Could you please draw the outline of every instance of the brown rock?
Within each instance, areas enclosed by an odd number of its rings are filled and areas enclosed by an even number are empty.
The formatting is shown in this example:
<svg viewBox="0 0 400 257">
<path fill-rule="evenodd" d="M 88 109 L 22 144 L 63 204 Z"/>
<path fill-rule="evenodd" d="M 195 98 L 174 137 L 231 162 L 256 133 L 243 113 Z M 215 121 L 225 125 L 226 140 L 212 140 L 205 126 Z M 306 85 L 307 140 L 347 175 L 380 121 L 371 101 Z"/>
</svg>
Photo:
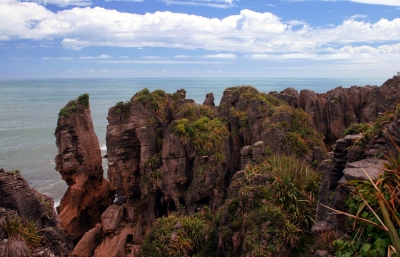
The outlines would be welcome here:
<svg viewBox="0 0 400 257">
<path fill-rule="evenodd" d="M 116 230 L 124 215 L 125 207 L 116 205 L 111 205 L 105 210 L 101 216 L 101 220 L 102 230 L 106 234 L 114 232 Z"/>
<path fill-rule="evenodd" d="M 102 226 L 98 223 L 96 226 L 87 232 L 86 232 L 82 238 L 75 247 L 72 253 L 72 257 L 92 257 L 96 248 L 99 244 L 101 241 L 101 230 Z"/>
<path fill-rule="evenodd" d="M 106 237 L 102 242 L 95 250 L 93 257 L 125 257 L 126 255 L 125 251 L 125 247 L 129 235 L 132 236 L 132 228 L 128 227 L 125 227 L 119 234 L 115 235 L 112 237 Z"/>
<path fill-rule="evenodd" d="M 100 220 L 101 213 L 111 204 L 114 193 L 110 188 L 109 182 L 103 178 L 103 172 L 101 154 L 99 143 L 93 127 L 92 120 L 88 103 L 87 106 L 76 101 L 78 112 L 73 112 L 68 115 L 59 117 L 55 134 L 58 151 L 56 158 L 56 169 L 62 176 L 69 186 L 58 208 L 60 223 L 67 233 L 71 234 L 76 242 L 83 236 L 85 232 L 94 227 Z"/>
<path fill-rule="evenodd" d="M 204 102 L 203 101 L 203 105 L 210 106 L 215 106 L 214 99 L 215 101 L 213 93 L 208 93 L 210 94 L 206 94 L 206 98 Z"/>
</svg>

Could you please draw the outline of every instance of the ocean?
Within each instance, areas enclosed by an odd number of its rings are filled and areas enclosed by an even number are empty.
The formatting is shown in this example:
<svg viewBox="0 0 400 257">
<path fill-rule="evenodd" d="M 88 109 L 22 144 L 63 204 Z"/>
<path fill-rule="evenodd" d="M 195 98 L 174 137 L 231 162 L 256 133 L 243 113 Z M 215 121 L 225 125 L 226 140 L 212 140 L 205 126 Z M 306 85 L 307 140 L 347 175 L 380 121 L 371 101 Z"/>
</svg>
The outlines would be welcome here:
<svg viewBox="0 0 400 257">
<path fill-rule="evenodd" d="M 386 79 L 378 78 L 374 79 L 356 78 L 346 79 L 308 78 L 188 78 L 137 78 L 133 79 L 45 79 L 23 80 L 0 80 L 0 168 L 7 170 L 19 170 L 32 187 L 45 194 L 52 196 L 57 205 L 68 187 L 55 168 L 54 159 L 57 153 L 54 134 L 57 123 L 58 112 L 69 101 L 84 93 L 88 93 L 90 97 L 91 112 L 95 129 L 103 155 L 106 151 L 105 137 L 106 133 L 108 109 L 120 101 L 127 101 L 137 92 L 145 88 L 151 90 L 162 89 L 168 93 L 173 93 L 177 90 L 183 88 L 187 91 L 186 97 L 192 99 L 201 104 L 204 100 L 207 93 L 213 92 L 217 105 L 225 88 L 234 86 L 251 85 L 262 92 L 281 91 L 288 87 L 292 87 L 299 91 L 303 89 L 309 89 L 319 93 L 326 92 L 338 86 L 347 87 L 354 85 L 362 86 L 367 85 L 382 85 Z M 103 167 L 107 172 L 107 161 L 103 158 Z"/>
</svg>

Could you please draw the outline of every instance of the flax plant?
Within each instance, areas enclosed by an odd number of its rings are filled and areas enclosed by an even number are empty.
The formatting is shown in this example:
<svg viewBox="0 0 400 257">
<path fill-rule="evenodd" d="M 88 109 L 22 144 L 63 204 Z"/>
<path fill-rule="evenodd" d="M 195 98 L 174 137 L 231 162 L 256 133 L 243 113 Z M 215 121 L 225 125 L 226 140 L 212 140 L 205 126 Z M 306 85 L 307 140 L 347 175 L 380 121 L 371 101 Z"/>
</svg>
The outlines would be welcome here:
<svg viewBox="0 0 400 257">
<path fill-rule="evenodd" d="M 326 206 L 325 207 L 339 214 L 342 214 L 387 233 L 390 238 L 390 243 L 386 252 L 388 257 L 392 256 L 392 252 L 399 256 L 400 252 L 400 239 L 399 235 L 400 223 L 400 215 L 399 211 L 400 201 L 399 194 L 400 196 L 400 148 L 395 143 L 390 135 L 389 135 L 394 151 L 386 157 L 388 164 L 385 163 L 384 176 L 379 178 L 377 181 L 373 181 L 366 171 L 363 170 L 369 181 L 349 181 L 348 184 L 357 186 L 354 189 L 354 196 L 358 196 L 362 200 L 355 215 L 337 210 Z M 366 217 L 362 217 L 361 213 L 365 212 L 366 208 L 371 215 Z M 354 222 L 353 228 L 356 229 L 356 222 Z"/>
</svg>

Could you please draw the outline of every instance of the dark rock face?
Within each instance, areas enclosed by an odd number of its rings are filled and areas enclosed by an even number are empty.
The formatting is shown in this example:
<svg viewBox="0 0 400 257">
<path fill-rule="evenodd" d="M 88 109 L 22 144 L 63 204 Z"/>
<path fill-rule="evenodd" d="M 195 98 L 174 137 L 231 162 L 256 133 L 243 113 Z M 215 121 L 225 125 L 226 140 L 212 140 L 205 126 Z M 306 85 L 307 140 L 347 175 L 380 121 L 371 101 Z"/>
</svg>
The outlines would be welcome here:
<svg viewBox="0 0 400 257">
<path fill-rule="evenodd" d="M 387 161 L 376 157 L 390 156 L 395 152 L 393 147 L 400 145 L 399 137 L 400 125 L 400 105 L 397 105 L 396 109 L 384 114 L 379 118 L 385 122 L 377 120 L 374 125 L 374 131 L 371 138 L 363 134 L 349 135 L 337 140 L 333 154 L 332 159 L 324 162 L 320 165 L 319 169 L 322 173 L 316 219 L 317 223 L 316 228 L 327 222 L 336 229 L 340 230 L 344 228 L 344 222 L 345 218 L 341 215 L 328 215 L 331 211 L 321 205 L 321 204 L 343 211 L 347 211 L 347 206 L 343 203 L 343 199 L 350 193 L 351 189 L 343 183 L 352 180 L 368 181 L 369 179 L 376 180 L 384 173 L 384 166 Z M 359 142 L 362 142 L 362 147 Z"/>
<path fill-rule="evenodd" d="M 103 178 L 103 172 L 100 147 L 94 130 L 90 113 L 89 105 L 85 106 L 81 104 L 77 103 L 79 112 L 59 117 L 55 134 L 58 151 L 56 158 L 56 169 L 69 186 L 58 208 L 59 217 L 61 225 L 67 233 L 73 236 L 75 242 L 81 238 L 85 232 L 94 227 L 100 220 L 101 213 L 111 204 L 114 193 L 111 189 L 108 181 Z"/>
<path fill-rule="evenodd" d="M 11 219 L 14 217 L 18 217 L 29 222 L 34 222 L 40 231 L 39 235 L 44 237 L 46 243 L 43 249 L 50 253 L 61 255 L 66 255 L 73 249 L 72 241 L 58 225 L 58 219 L 53 207 L 54 203 L 52 198 L 42 194 L 31 188 L 30 187 L 27 182 L 19 173 L 7 171 L 0 169 L 0 256 L 5 256 L 1 249 L 3 249 L 4 240 L 10 240 L 10 238 L 4 239 L 5 233 L 2 226 L 5 225 L 6 219 Z M 37 249 L 33 249 L 34 253 L 41 250 Z"/>
<path fill-rule="evenodd" d="M 323 94 L 317 94 L 308 90 L 297 91 L 289 88 L 280 93 L 263 94 L 251 87 L 228 88 L 224 92 L 219 106 L 215 107 L 213 94 L 208 94 L 202 106 L 196 105 L 192 99 L 185 99 L 185 90 L 179 90 L 171 95 L 159 90 L 151 93 L 146 89 L 136 94 L 129 102 L 117 104 L 109 109 L 107 135 L 108 176 L 110 183 L 102 179 L 101 158 L 98 144 L 93 131 L 88 109 L 81 113 L 60 119 L 56 135 L 60 154 L 57 158 L 57 168 L 71 187 L 60 205 L 60 218 L 76 239 L 98 224 L 96 228 L 91 230 L 84 237 L 91 245 L 90 252 L 97 256 L 124 256 L 123 251 L 135 254 L 157 218 L 176 212 L 180 215 L 194 214 L 206 206 L 215 213 L 237 189 L 236 181 L 240 181 L 241 170 L 248 164 L 256 164 L 272 153 L 293 154 L 309 162 L 319 163 L 324 157 L 325 151 L 321 140 L 324 135 L 327 143 L 341 137 L 345 128 L 352 123 L 371 121 L 375 119 L 378 112 L 400 100 L 396 90 L 400 89 L 399 78 L 394 77 L 381 87 L 353 87 L 346 89 L 340 87 Z M 330 162 L 323 162 L 320 167 L 323 175 L 322 201 L 328 203 L 327 198 L 331 191 L 336 188 L 343 175 L 343 169 L 349 160 L 354 161 L 347 149 L 358 139 L 354 136 L 338 140 Z M 210 139 L 200 147 L 192 143 L 199 139 L 201 132 L 192 129 L 205 121 L 200 117 L 210 120 L 220 119 L 228 131 L 218 140 L 218 154 L 203 151 Z M 317 220 L 325 220 L 327 211 L 320 207 Z M 376 141 L 372 149 L 383 149 L 385 141 Z M 334 197 L 335 203 L 340 203 L 340 198 L 347 193 L 343 190 Z M 265 184 L 268 178 L 255 176 L 257 184 Z M 241 245 L 241 238 L 231 238 L 235 248 Z M 114 191 L 119 193 L 114 205 L 109 205 Z M 396 141 L 400 138 L 396 133 L 398 127 L 391 128 Z M 89 201 L 82 192 L 88 192 L 91 197 Z M 81 149 L 98 149 L 84 152 Z M 315 133 L 314 126 L 322 135 Z M 66 202 L 73 196 L 74 201 Z M 76 252 L 86 252 L 79 248 Z M 72 220 L 73 215 L 80 218 Z M 340 221 L 329 221 L 336 224 Z"/>
<path fill-rule="evenodd" d="M 325 135 L 327 142 L 331 142 L 341 138 L 346 128 L 355 123 L 373 122 L 377 118 L 379 113 L 392 109 L 396 104 L 400 102 L 400 76 L 396 76 L 388 80 L 380 87 L 374 86 L 366 86 L 362 87 L 354 86 L 347 88 L 338 87 L 323 94 L 317 94 L 309 90 L 302 90 L 299 95 L 298 101 L 299 107 L 305 110 L 312 118 L 314 124 L 319 132 Z M 280 99 L 285 100 L 285 97 L 281 96 Z M 285 95 L 283 91 L 280 95 Z"/>
<path fill-rule="evenodd" d="M 204 102 L 203 101 L 203 105 L 210 106 L 215 106 L 214 100 L 215 100 L 213 93 L 208 93 L 210 94 L 206 94 L 206 98 Z"/>
<path fill-rule="evenodd" d="M 266 153 L 292 153 L 291 142 L 283 141 L 292 131 L 293 123 L 298 122 L 306 128 L 312 130 L 311 124 L 306 114 L 300 111 L 295 112 L 289 105 L 269 95 L 260 93 L 251 86 L 226 89 L 218 108 L 213 106 L 213 94 L 208 94 L 204 106 L 196 105 L 192 99 L 184 99 L 184 94 L 178 92 L 172 95 L 159 91 L 149 92 L 145 90 L 138 93 L 127 103 L 120 103 L 109 109 L 107 133 L 107 155 L 109 163 L 108 175 L 113 188 L 126 197 L 127 208 L 133 208 L 133 219 L 137 221 L 134 226 L 133 245 L 140 245 L 144 236 L 157 218 L 176 212 L 182 215 L 194 214 L 206 206 L 215 212 L 224 203 L 230 184 L 235 173 L 248 163 L 259 163 L 264 159 Z M 220 156 L 208 153 L 201 154 L 198 147 L 189 140 L 177 133 L 177 123 L 182 125 L 181 130 L 188 131 L 193 128 L 182 126 L 187 122 L 196 127 L 204 121 L 201 117 L 212 120 L 220 119 L 228 131 L 219 139 L 218 149 Z M 304 148 L 303 158 L 312 162 L 314 157 L 311 149 L 316 146 L 311 143 Z M 293 105 L 297 106 L 296 99 L 298 93 L 293 90 L 287 90 L 287 99 L 291 99 Z M 314 140 L 322 143 L 321 138 L 317 136 Z M 201 134 L 197 130 L 192 135 Z M 261 183 L 265 183 L 264 179 L 260 178 Z"/>
</svg>

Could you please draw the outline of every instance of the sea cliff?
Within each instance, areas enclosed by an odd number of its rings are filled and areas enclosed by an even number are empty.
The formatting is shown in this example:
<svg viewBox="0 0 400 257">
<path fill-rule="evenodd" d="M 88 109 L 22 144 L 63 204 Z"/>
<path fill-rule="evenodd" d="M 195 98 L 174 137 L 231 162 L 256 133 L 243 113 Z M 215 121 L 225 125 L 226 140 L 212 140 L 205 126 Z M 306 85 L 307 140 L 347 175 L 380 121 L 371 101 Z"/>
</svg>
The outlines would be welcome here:
<svg viewBox="0 0 400 257">
<path fill-rule="evenodd" d="M 312 227 L 317 222 L 313 229 L 314 234 L 344 230 L 342 221 L 331 217 L 317 202 L 344 210 L 342 199 L 349 192 L 342 189 L 343 177 L 351 181 L 350 168 L 359 169 L 370 167 L 369 163 L 353 164 L 358 161 L 380 158 L 389 151 L 392 143 L 398 144 L 398 116 L 384 124 L 376 131 L 390 130 L 393 140 L 378 131 L 373 137 L 352 136 L 348 129 L 354 124 L 375 122 L 381 113 L 395 109 L 400 102 L 400 76 L 388 80 L 380 87 L 372 86 L 343 88 L 339 87 L 321 95 L 308 90 L 297 91 L 291 88 L 278 92 L 263 93 L 250 86 L 233 87 L 225 89 L 219 106 L 215 106 L 213 93 L 208 94 L 202 106 L 187 98 L 183 88 L 172 94 L 144 89 L 136 94 L 128 102 L 120 102 L 109 109 L 106 140 L 108 164 L 108 179 L 103 178 L 99 143 L 92 124 L 88 95 L 82 95 L 68 103 L 60 112 L 55 133 L 57 148 L 56 169 L 69 186 L 57 210 L 58 214 L 51 213 L 59 244 L 38 243 L 43 249 L 56 255 L 91 256 L 293 256 L 316 254 L 316 240 L 310 240 Z M 38 223 L 39 212 L 32 216 L 9 204 L 11 197 L 1 188 L 0 206 L 4 209 L 0 214 L 4 220 L 11 215 L 36 222 L 39 228 L 45 228 L 47 224 Z M 18 176 L 1 170 L 7 177 Z M 23 187 L 30 192 L 35 192 L 25 183 Z M 36 251 L 38 245 L 31 245 L 29 249 Z M 365 140 L 364 146 L 357 144 L 359 140 Z M 5 233 L 9 243 L 12 236 Z M 28 193 L 17 192 L 19 197 Z M 38 197 L 26 201 L 35 202 Z"/>
</svg>

